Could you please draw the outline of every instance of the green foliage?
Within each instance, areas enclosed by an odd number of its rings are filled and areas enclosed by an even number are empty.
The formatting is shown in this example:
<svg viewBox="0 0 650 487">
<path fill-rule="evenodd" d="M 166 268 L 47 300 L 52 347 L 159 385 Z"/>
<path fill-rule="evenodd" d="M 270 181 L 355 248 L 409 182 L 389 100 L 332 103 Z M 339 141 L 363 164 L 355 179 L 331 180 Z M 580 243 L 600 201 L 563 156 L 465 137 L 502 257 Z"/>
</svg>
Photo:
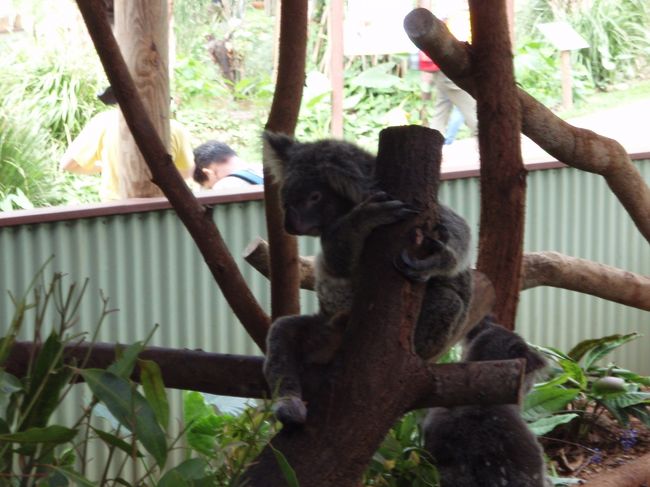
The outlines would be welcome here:
<svg viewBox="0 0 650 487">
<path fill-rule="evenodd" d="M 439 485 L 439 476 L 430 456 L 423 447 L 424 441 L 421 426 L 423 411 L 408 413 L 397 422 L 387 435 L 379 449 L 373 457 L 364 477 L 364 485 L 371 486 L 400 487 L 435 487 Z"/>
<path fill-rule="evenodd" d="M 605 366 L 598 365 L 609 353 L 640 336 L 634 333 L 626 335 L 614 335 L 582 341 L 565 354 L 555 349 L 537 347 L 557 364 L 549 380 L 536 386 L 526 398 L 524 406 L 524 417 L 531 422 L 530 426 L 537 434 L 542 435 L 550 432 L 559 425 L 569 423 L 578 440 L 586 433 L 589 425 L 606 411 L 623 426 L 628 426 L 630 417 L 635 417 L 650 427 L 650 393 L 641 391 L 641 387 L 650 385 L 650 377 L 644 377 L 610 363 Z"/>
<path fill-rule="evenodd" d="M 240 485 L 242 474 L 278 429 L 267 404 L 256 407 L 247 407 L 239 414 L 222 413 L 214 406 L 207 403 L 202 393 L 185 391 L 184 396 L 184 415 L 183 420 L 186 426 L 186 438 L 189 446 L 212 466 L 211 472 L 218 486 L 235 486 Z"/>
</svg>

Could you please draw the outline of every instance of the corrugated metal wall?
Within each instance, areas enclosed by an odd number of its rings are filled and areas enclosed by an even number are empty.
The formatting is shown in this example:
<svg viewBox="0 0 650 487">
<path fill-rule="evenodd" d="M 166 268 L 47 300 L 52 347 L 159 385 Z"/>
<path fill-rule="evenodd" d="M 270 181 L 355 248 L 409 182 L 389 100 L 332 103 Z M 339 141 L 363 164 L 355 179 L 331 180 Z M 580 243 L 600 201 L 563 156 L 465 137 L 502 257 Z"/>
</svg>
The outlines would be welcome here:
<svg viewBox="0 0 650 487">
<path fill-rule="evenodd" d="M 259 352 L 231 313 L 189 236 L 171 209 L 150 212 L 0 228 L 0 333 L 8 327 L 14 309 L 5 290 L 19 297 L 39 268 L 51 254 L 55 256 L 47 268 L 48 275 L 57 270 L 66 273 L 70 283 L 90 280 L 80 311 L 79 330 L 92 331 L 101 310 L 100 290 L 110 298 L 110 306 L 120 310 L 108 316 L 99 334 L 99 341 L 127 343 L 146 338 L 155 323 L 160 325 L 150 344 L 173 347 L 201 348 L 208 351 L 250 354 Z M 528 203 L 525 250 L 556 250 L 570 255 L 594 260 L 650 276 L 650 249 L 601 177 L 569 168 L 532 171 L 528 177 Z M 567 349 L 581 339 L 634 331 L 650 334 L 650 314 L 580 294 L 552 288 L 539 288 L 522 293 L 517 330 L 534 343 Z M 214 213 L 218 226 L 257 298 L 266 308 L 269 300 L 268 282 L 242 261 L 241 252 L 252 238 L 265 234 L 264 215 L 261 201 L 216 205 Z M 443 181 L 439 198 L 463 215 L 477 232 L 479 219 L 478 178 Z M 628 345 L 615 357 L 621 365 L 646 374 L 650 373 L 650 339 L 643 338 Z M 78 387 L 59 419 L 71 424 L 83 399 L 82 388 Z M 317 239 L 302 239 L 301 254 L 315 254 Z M 180 418 L 180 394 L 172 392 L 172 417 Z M 646 180 L 650 182 L 650 160 L 636 163 Z M 312 294 L 304 292 L 305 309 L 313 309 L 316 304 Z M 96 466 L 100 465 L 106 452 L 99 448 L 92 450 Z M 29 326 L 21 335 L 30 338 Z"/>
</svg>

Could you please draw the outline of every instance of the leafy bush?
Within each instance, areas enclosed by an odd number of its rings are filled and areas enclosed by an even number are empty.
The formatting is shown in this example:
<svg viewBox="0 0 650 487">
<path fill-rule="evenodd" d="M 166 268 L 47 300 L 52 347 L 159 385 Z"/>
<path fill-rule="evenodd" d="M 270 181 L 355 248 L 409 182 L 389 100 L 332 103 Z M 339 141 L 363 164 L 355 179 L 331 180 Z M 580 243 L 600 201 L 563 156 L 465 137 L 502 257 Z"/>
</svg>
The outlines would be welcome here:
<svg viewBox="0 0 650 487">
<path fill-rule="evenodd" d="M 400 487 L 435 487 L 439 485 L 439 477 L 430 455 L 423 447 L 424 441 L 421 426 L 423 411 L 409 413 L 402 417 L 392 428 L 373 457 L 364 477 L 364 485 L 371 486 Z"/>
<path fill-rule="evenodd" d="M 525 402 L 524 415 L 531 423 L 531 428 L 540 436 L 553 430 L 556 426 L 570 422 L 572 437 L 576 441 L 584 437 L 590 427 L 605 411 L 623 426 L 627 427 L 631 417 L 636 417 L 647 426 L 650 426 L 650 393 L 640 390 L 645 386 L 650 386 L 650 377 L 641 376 L 628 370 L 622 369 L 611 363 L 604 366 L 597 364 L 615 349 L 639 337 L 635 333 L 626 335 L 614 335 L 580 342 L 566 354 L 552 348 L 537 347 L 557 364 L 550 379 L 546 382 L 536 385 L 535 389 L 528 395 Z"/>
</svg>

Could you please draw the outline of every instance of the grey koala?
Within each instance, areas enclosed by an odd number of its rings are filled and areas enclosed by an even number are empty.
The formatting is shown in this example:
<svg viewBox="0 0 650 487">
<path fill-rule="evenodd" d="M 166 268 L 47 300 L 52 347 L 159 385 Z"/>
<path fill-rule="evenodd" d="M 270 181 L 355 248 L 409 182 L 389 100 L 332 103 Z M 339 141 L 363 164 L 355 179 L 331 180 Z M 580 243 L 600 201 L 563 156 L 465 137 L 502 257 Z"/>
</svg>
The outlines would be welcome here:
<svg viewBox="0 0 650 487">
<path fill-rule="evenodd" d="M 547 487 L 553 485 L 546 476 L 542 448 L 522 418 L 518 405 L 475 406 L 448 408 L 431 408 L 424 422 L 425 448 L 432 454 L 441 477 L 441 487 L 493 487 L 502 486 L 525 487 Z M 546 365 L 544 358 L 528 346 L 520 336 L 495 323 L 491 317 L 486 317 L 467 335 L 464 345 L 464 361 L 505 360 L 519 358 L 526 358 L 525 379 L 524 386 L 527 392 L 531 389 L 538 374 Z"/>
<path fill-rule="evenodd" d="M 281 184 L 281 197 L 284 207 L 286 231 L 290 234 L 320 236 L 322 250 L 315 262 L 316 289 L 320 310 L 315 314 L 282 317 L 273 323 L 268 335 L 264 373 L 271 389 L 277 397 L 274 407 L 277 418 L 285 424 L 305 423 L 307 411 L 302 399 L 299 370 L 304 363 L 329 363 L 340 344 L 353 298 L 351 278 L 357 266 L 366 240 L 375 228 L 403 220 L 417 212 L 401 201 L 393 199 L 376 188 L 374 175 L 375 157 L 351 143 L 334 140 L 323 140 L 311 143 L 301 143 L 286 135 L 264 132 L 265 159 L 270 162 L 273 175 Z M 466 316 L 472 287 L 469 266 L 469 250 L 470 232 L 466 222 L 449 208 L 440 205 L 439 223 L 434 233 L 437 237 L 426 240 L 430 256 L 424 259 L 411 258 L 405 251 L 395 262 L 397 268 L 410 279 L 427 282 L 427 289 L 414 335 L 414 349 L 421 358 L 428 359 L 443 353 L 450 345 L 451 338 Z"/>
</svg>

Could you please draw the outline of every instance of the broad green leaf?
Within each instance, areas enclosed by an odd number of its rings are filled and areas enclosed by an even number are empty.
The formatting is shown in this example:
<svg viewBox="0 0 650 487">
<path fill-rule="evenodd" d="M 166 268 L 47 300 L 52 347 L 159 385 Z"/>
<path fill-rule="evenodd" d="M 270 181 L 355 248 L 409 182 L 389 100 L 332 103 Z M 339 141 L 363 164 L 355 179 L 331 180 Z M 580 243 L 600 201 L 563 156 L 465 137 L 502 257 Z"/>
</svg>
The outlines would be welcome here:
<svg viewBox="0 0 650 487">
<path fill-rule="evenodd" d="M 402 85 L 402 79 L 388 72 L 396 65 L 392 63 L 383 63 L 365 70 L 350 80 L 350 86 L 359 86 L 367 88 L 384 89 L 394 88 Z"/>
<path fill-rule="evenodd" d="M 583 370 L 578 363 L 572 360 L 568 359 L 563 359 L 559 361 L 559 363 L 563 369 L 570 377 L 575 383 L 579 387 L 584 390 L 587 386 L 587 378 Z"/>
<path fill-rule="evenodd" d="M 117 358 L 115 362 L 107 368 L 107 371 L 112 373 L 121 378 L 128 379 L 132 373 L 138 356 L 144 348 L 144 344 L 142 342 L 138 341 L 124 349 L 120 346 L 116 346 L 116 354 Z"/>
<path fill-rule="evenodd" d="M 109 445 L 117 448 L 124 452 L 131 457 L 134 453 L 133 450 L 133 446 L 124 440 L 112 434 L 96 428 L 91 427 L 93 431 L 97 434 L 99 438 Z M 143 457 L 143 454 L 136 450 L 135 455 L 139 457 Z"/>
<path fill-rule="evenodd" d="M 544 389 L 534 390 L 526 396 L 524 402 L 523 417 L 529 421 L 532 421 L 559 411 L 563 410 L 567 404 L 576 398 L 581 391 L 578 389 L 571 389 L 555 388 L 553 389 Z"/>
<path fill-rule="evenodd" d="M 186 461 L 165 473 L 157 485 L 157 487 L 179 487 L 183 486 L 194 487 L 207 487 L 214 484 L 213 479 L 206 474 L 206 470 L 208 466 L 206 460 L 195 458 Z"/>
<path fill-rule="evenodd" d="M 53 465 L 49 465 L 46 467 L 64 476 L 69 480 L 76 486 L 95 487 L 97 486 L 97 484 L 87 479 L 80 474 L 68 468 L 57 467 Z"/>
<path fill-rule="evenodd" d="M 21 412 L 25 417 L 22 423 L 22 429 L 28 429 L 32 427 L 44 427 L 57 406 L 62 392 L 70 380 L 72 373 L 71 369 L 63 367 L 62 357 L 63 345 L 57 333 L 53 331 L 45 342 L 36 359 L 30 382 L 30 386 L 22 403 Z M 29 411 L 25 410 L 30 406 Z"/>
<path fill-rule="evenodd" d="M 76 436 L 78 430 L 68 428 L 58 425 L 51 425 L 43 428 L 31 428 L 25 431 L 9 434 L 4 434 L 0 435 L 0 441 L 14 442 L 27 444 L 44 443 L 51 443 L 58 444 L 70 441 Z"/>
<path fill-rule="evenodd" d="M 553 347 L 544 347 L 536 345 L 532 347 L 541 352 L 554 360 L 558 362 L 565 359 L 571 359 L 571 357 L 565 354 L 560 350 Z"/>
<path fill-rule="evenodd" d="M 617 334 L 599 338 L 585 340 L 580 342 L 571 349 L 568 354 L 571 359 L 577 362 L 584 360 L 583 366 L 587 370 L 598 360 L 616 348 L 640 336 L 633 332 L 632 334 L 624 335 Z"/>
<path fill-rule="evenodd" d="M 138 364 L 140 369 L 140 378 L 144 391 L 145 397 L 151 406 L 161 426 L 167 431 L 169 423 L 169 406 L 164 385 L 158 364 L 149 360 L 138 360 Z"/>
<path fill-rule="evenodd" d="M 294 469 L 289 463 L 283 453 L 275 448 L 269 443 L 269 447 L 270 447 L 274 455 L 282 473 L 289 487 L 299 487 L 299 483 Z"/>
<path fill-rule="evenodd" d="M 96 397 L 106 405 L 109 410 L 121 424 L 134 433 L 143 446 L 155 459 L 159 466 L 164 466 L 167 455 L 167 447 L 165 435 L 159 424 L 151 407 L 140 393 L 133 389 L 128 381 L 110 372 L 99 369 L 88 369 L 80 371 L 80 373 Z"/>
<path fill-rule="evenodd" d="M 558 426 L 569 422 L 578 416 L 578 414 L 572 413 L 560 414 L 538 419 L 532 423 L 528 424 L 528 426 L 535 435 L 540 436 L 550 432 Z"/>
<path fill-rule="evenodd" d="M 626 408 L 626 407 L 645 403 L 650 405 L 650 393 L 640 392 L 626 392 L 622 393 L 611 394 L 604 397 L 600 400 L 604 403 L 606 402 L 611 405 L 618 408 Z"/>
</svg>

